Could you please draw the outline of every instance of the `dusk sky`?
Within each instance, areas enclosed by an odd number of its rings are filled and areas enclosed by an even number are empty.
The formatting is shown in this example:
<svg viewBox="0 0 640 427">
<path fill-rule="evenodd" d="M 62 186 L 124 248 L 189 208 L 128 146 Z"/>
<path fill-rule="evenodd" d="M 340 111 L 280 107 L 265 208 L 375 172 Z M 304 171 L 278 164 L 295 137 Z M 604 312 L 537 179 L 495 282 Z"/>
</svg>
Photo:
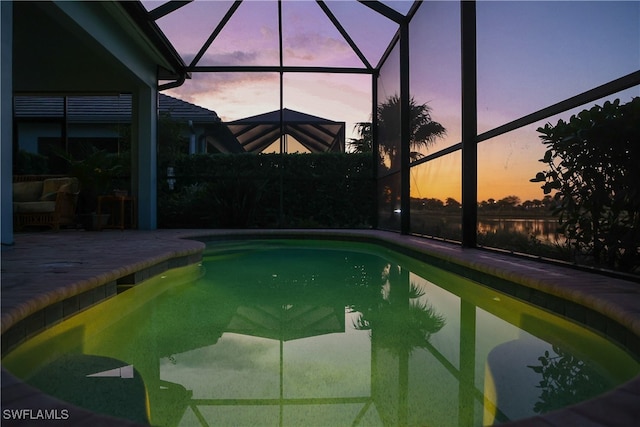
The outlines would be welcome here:
<svg viewBox="0 0 640 427">
<path fill-rule="evenodd" d="M 481 1 L 477 3 L 478 52 L 478 132 L 483 132 L 559 101 L 640 69 L 640 1 L 568 1 Z M 423 3 L 411 27 L 411 92 L 418 103 L 427 103 L 432 109 L 433 118 L 445 126 L 448 135 L 424 153 L 431 153 L 460 141 L 460 114 L 459 5 L 457 1 Z M 501 198 L 514 193 L 523 200 L 543 197 L 538 185 L 527 181 L 545 167 L 538 160 L 545 151 L 534 129 L 543 123 L 479 144 L 479 199 Z M 371 79 L 368 75 L 322 74 L 284 74 L 284 107 L 347 123 L 347 138 L 354 136 L 351 132 L 355 123 L 370 120 Z M 194 74 L 193 79 L 167 93 L 217 112 L 223 120 L 234 120 L 279 109 L 278 73 L 236 73 Z M 283 57 L 284 65 L 361 67 L 361 62 L 314 1 L 283 1 Z M 201 60 L 198 65 L 278 65 L 278 36 L 277 1 L 249 1 L 243 3 Z M 158 24 L 188 65 L 233 2 L 198 0 L 158 20 Z M 372 65 L 376 65 L 397 28 L 396 24 L 355 1 L 327 1 L 329 6 Z M 412 195 L 418 197 L 459 198 L 459 154 L 412 171 Z M 412 2 L 387 2 L 386 3 L 404 14 Z M 638 87 L 617 95 L 625 101 L 640 95 Z M 385 84 L 382 93 L 390 97 L 397 90 L 394 84 Z M 149 11 L 163 3 L 142 1 Z M 547 120 L 553 123 L 567 115 Z"/>
</svg>

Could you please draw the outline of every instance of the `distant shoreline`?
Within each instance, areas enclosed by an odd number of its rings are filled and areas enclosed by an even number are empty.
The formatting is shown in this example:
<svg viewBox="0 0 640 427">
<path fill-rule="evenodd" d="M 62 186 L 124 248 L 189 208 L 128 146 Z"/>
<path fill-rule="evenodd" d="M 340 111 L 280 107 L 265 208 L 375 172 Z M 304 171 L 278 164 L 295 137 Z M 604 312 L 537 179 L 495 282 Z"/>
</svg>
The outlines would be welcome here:
<svg viewBox="0 0 640 427">
<path fill-rule="evenodd" d="M 491 220 L 502 220 L 506 219 L 519 220 L 541 220 L 548 221 L 557 220 L 557 217 L 553 216 L 548 210 L 532 210 L 534 211 L 514 210 L 510 210 L 501 211 L 497 210 L 493 211 L 478 211 L 478 219 Z M 452 217 L 456 217 L 461 215 L 461 210 L 445 208 L 439 209 L 412 209 L 411 212 L 412 215 L 427 217 L 434 216 L 443 217 L 441 216 Z"/>
</svg>

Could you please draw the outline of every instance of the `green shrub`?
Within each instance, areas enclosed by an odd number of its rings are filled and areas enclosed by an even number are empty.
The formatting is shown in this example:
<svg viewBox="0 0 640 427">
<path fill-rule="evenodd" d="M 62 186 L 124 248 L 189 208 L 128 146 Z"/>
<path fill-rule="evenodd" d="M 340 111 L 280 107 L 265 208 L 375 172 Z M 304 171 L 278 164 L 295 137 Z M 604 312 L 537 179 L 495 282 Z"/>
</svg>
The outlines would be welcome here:
<svg viewBox="0 0 640 427">
<path fill-rule="evenodd" d="M 568 122 L 561 120 L 554 126 L 549 124 L 538 129 L 542 141 L 548 148 L 542 161 L 548 169 L 538 173 L 532 181 L 542 183 L 544 194 L 553 194 L 556 207 L 553 213 L 559 217 L 560 228 L 574 248 L 576 259 L 593 265 L 630 272 L 637 272 L 640 268 L 640 169 L 637 163 L 640 155 L 640 96 L 621 106 L 619 99 L 596 106 L 572 116 Z"/>
<path fill-rule="evenodd" d="M 311 227 L 334 228 L 372 227 L 374 210 L 374 186 L 371 154 L 322 153 L 318 154 L 205 154 L 177 157 L 170 162 L 176 175 L 174 189 L 170 191 L 165 170 L 169 164 L 165 163 L 160 166 L 159 183 L 159 223 L 161 227 L 170 228 L 182 227 L 231 228 L 259 227 L 263 228 L 284 227 L 307 228 Z"/>
</svg>

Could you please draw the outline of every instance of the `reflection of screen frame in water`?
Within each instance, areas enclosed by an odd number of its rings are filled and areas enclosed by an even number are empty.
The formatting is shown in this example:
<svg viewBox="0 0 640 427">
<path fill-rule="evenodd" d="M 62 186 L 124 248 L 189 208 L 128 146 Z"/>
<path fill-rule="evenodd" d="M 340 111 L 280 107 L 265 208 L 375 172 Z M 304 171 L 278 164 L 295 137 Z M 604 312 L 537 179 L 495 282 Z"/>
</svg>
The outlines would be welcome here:
<svg viewBox="0 0 640 427">
<path fill-rule="evenodd" d="M 544 311 L 467 280 L 458 280 L 453 274 L 377 246 L 366 244 L 354 244 L 354 251 L 377 253 L 383 253 L 387 260 L 407 268 L 430 284 L 437 283 L 439 287 L 459 298 L 464 294 L 466 303 L 461 305 L 460 323 L 467 322 L 476 327 L 477 308 L 502 318 L 507 322 L 537 336 L 553 332 L 551 340 L 560 343 L 566 340 L 566 334 L 580 333 L 581 344 L 594 349 L 599 349 L 599 357 L 607 353 L 607 361 L 615 356 L 603 348 L 612 344 L 589 331 L 582 333 L 578 330 L 583 328 L 565 321 L 570 332 L 558 327 L 556 331 L 548 326 L 557 318 Z M 27 367 L 21 363 L 20 356 L 43 340 L 50 340 L 60 334 L 80 327 L 84 328 L 86 339 L 104 330 L 158 295 L 168 292 L 178 294 L 189 287 L 187 279 L 213 272 L 213 267 L 200 268 L 193 266 L 167 272 L 163 277 L 155 278 L 91 309 L 76 316 L 22 345 L 4 359 L 5 366 L 23 378 L 28 376 Z M 459 361 L 449 361 L 443 352 L 432 344 L 427 350 L 445 369 L 455 376 L 466 370 L 479 371 L 475 354 L 472 361 L 462 356 Z M 466 406 L 474 406 L 484 385 L 473 382 L 461 386 L 458 396 L 461 403 L 466 399 Z M 295 241 L 285 243 L 291 247 L 325 248 L 332 247 L 344 250 L 345 243 Z M 389 392 L 389 387 L 377 388 L 370 393 L 378 401 L 390 392 L 399 399 L 410 398 L 412 396 L 402 396 L 402 390 L 397 389 L 399 377 L 395 376 L 395 391 Z M 460 352 L 476 340 L 476 331 L 467 329 L 458 331 Z M 377 361 L 395 360 L 402 372 L 404 366 L 398 355 L 389 355 L 386 349 L 376 347 Z M 234 256 L 233 252 L 220 250 L 214 258 L 227 261 Z M 246 245 L 246 241 L 211 246 L 219 248 Z M 78 346 L 72 343 L 58 343 L 57 349 L 66 345 L 71 348 Z M 158 379 L 145 379 L 146 384 L 157 385 Z M 466 415 L 461 411 L 458 415 L 474 417 L 473 411 Z M 174 279 L 185 283 L 179 285 L 172 284 Z M 621 358 L 627 354 L 623 350 L 618 349 Z M 260 241 L 260 245 L 264 248 L 268 241 Z M 410 354 L 405 367 L 410 368 Z M 92 351 L 89 345 L 81 350 Z M 48 363 L 49 359 L 43 358 L 42 364 Z M 384 394 L 373 395 L 384 389 Z M 381 369 L 372 365 L 371 369 Z M 117 320 L 113 314 L 118 313 Z"/>
</svg>

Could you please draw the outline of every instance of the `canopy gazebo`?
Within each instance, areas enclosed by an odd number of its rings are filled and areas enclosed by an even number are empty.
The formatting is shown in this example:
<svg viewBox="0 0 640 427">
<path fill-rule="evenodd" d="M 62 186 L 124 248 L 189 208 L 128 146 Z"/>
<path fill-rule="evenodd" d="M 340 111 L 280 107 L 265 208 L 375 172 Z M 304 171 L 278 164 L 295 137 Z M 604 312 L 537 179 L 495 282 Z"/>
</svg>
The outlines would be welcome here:
<svg viewBox="0 0 640 427">
<path fill-rule="evenodd" d="M 280 151 L 287 152 L 287 136 L 291 136 L 311 153 L 326 152 L 345 152 L 345 123 L 327 119 L 284 108 L 285 109 L 278 110 L 226 123 L 227 127 L 247 152 L 261 152 L 282 139 L 283 143 Z"/>
</svg>

